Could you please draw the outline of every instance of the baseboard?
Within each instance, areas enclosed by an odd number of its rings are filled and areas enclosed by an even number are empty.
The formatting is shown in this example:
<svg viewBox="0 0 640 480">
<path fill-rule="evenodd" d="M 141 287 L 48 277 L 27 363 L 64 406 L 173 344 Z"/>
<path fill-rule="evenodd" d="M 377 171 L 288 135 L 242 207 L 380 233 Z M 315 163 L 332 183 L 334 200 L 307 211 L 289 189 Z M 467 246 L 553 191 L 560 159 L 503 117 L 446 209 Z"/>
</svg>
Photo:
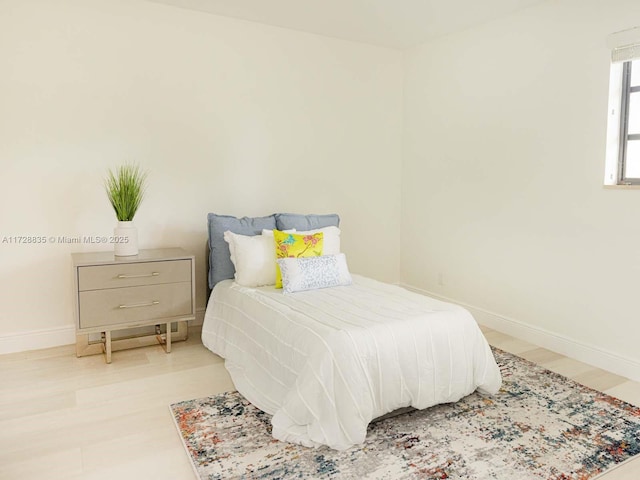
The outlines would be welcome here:
<svg viewBox="0 0 640 480">
<path fill-rule="evenodd" d="M 428 291 L 405 284 L 400 284 L 404 288 L 425 295 L 462 306 L 471 312 L 478 323 L 498 331 L 529 342 L 552 351 L 630 379 L 636 381 L 640 381 L 640 362 L 600 348 L 596 346 L 586 344 L 567 337 L 511 318 Z"/>
<path fill-rule="evenodd" d="M 21 332 L 3 335 L 0 335 L 0 354 L 16 353 L 25 351 L 42 349 L 72 344 L 75 343 L 75 326 L 73 324 L 65 326 L 33 331 Z"/>
<path fill-rule="evenodd" d="M 75 324 L 65 326 L 39 330 L 22 332 L 0 335 L 0 354 L 5 354 L 22 352 L 75 344 L 76 339 Z M 195 320 L 189 321 L 187 326 L 202 326 L 204 319 L 205 307 L 196 308 Z"/>
</svg>

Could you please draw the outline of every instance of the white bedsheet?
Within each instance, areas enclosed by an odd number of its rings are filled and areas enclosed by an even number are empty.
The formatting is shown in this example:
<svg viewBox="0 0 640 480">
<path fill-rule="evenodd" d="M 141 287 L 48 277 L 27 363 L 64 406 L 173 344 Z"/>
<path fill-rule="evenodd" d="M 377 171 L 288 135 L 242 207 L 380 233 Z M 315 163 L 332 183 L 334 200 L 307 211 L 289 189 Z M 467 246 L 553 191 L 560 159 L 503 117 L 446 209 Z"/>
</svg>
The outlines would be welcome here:
<svg viewBox="0 0 640 480">
<path fill-rule="evenodd" d="M 501 384 L 501 375 L 488 344 L 470 313 L 464 308 L 353 274 L 354 285 L 323 289 L 286 295 L 272 287 L 246 288 L 228 280 L 216 285 L 208 305 L 201 337 L 205 346 L 222 357 L 238 391 L 260 409 L 272 415 L 273 435 L 276 439 L 312 446 L 324 444 L 336 449 L 344 449 L 364 441 L 368 424 L 372 419 L 399 408 L 410 406 L 421 409 L 437 404 L 456 401 L 476 390 L 489 394 L 497 392 Z"/>
</svg>

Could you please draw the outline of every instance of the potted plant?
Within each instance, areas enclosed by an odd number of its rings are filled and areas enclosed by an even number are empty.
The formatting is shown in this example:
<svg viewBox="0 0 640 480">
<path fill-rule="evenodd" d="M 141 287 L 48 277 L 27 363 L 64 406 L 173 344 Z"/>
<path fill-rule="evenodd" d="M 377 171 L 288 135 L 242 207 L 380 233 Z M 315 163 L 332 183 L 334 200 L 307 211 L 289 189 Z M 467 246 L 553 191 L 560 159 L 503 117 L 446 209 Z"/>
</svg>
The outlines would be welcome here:
<svg viewBox="0 0 640 480">
<path fill-rule="evenodd" d="M 110 169 L 105 180 L 105 187 L 107 195 L 115 211 L 118 222 L 114 232 L 114 254 L 118 256 L 138 255 L 137 229 L 133 224 L 133 219 L 144 197 L 147 173 L 142 170 L 137 165 L 125 164 L 116 168 L 115 172 Z"/>
</svg>

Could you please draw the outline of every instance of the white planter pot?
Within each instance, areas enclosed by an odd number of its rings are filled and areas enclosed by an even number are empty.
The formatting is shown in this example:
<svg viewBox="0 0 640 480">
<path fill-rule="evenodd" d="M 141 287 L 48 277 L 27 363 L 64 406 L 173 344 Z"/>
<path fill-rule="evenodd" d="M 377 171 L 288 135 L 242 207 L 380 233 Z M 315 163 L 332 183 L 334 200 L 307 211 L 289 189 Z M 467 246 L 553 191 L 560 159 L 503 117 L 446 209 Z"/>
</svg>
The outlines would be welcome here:
<svg viewBox="0 0 640 480">
<path fill-rule="evenodd" d="M 114 254 L 117 256 L 130 256 L 138 254 L 138 243 L 137 228 L 134 226 L 132 221 L 118 221 L 117 225 L 114 229 Z"/>
</svg>

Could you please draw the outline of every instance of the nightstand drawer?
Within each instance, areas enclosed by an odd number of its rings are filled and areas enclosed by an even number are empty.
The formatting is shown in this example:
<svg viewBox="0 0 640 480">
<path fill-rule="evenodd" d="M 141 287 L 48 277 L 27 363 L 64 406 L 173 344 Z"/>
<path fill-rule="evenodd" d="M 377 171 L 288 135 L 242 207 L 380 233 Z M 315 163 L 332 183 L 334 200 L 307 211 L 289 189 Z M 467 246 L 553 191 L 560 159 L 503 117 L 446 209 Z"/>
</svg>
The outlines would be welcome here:
<svg viewBox="0 0 640 480">
<path fill-rule="evenodd" d="M 192 286 L 190 282 L 168 284 L 84 291 L 79 293 L 79 307 L 80 329 L 111 326 L 120 324 L 146 321 L 147 325 L 149 319 L 159 319 L 171 317 L 192 315 Z"/>
<path fill-rule="evenodd" d="M 106 265 L 78 267 L 78 287 L 79 291 L 106 289 L 135 286 L 163 284 L 177 282 L 190 282 L 192 277 L 190 260 L 172 260 L 170 261 L 161 261 Z"/>
</svg>

